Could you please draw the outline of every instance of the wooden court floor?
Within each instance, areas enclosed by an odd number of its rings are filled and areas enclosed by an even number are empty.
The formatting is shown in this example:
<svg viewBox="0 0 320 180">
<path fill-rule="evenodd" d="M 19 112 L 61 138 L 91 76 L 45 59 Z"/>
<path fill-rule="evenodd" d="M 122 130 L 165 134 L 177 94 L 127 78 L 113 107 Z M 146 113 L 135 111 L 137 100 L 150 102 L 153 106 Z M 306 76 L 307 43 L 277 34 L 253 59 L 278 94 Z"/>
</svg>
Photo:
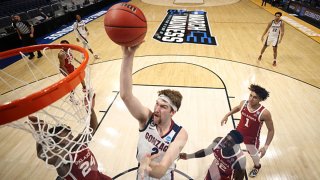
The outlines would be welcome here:
<svg viewBox="0 0 320 180">
<path fill-rule="evenodd" d="M 268 23 L 274 18 L 272 14 L 248 0 L 241 0 L 233 4 L 203 7 L 181 5 L 172 7 L 155 5 L 135 0 L 131 2 L 142 9 L 148 19 L 148 30 L 145 41 L 137 51 L 133 69 L 134 93 L 144 104 L 152 109 L 155 101 L 157 89 L 172 88 L 181 91 L 184 97 L 181 109 L 173 118 L 186 129 L 189 135 L 189 139 L 183 151 L 192 152 L 205 147 L 210 144 L 215 137 L 226 135 L 233 127 L 230 118 L 226 126 L 220 126 L 220 120 L 230 109 L 229 102 L 232 107 L 248 97 L 248 86 L 252 83 L 258 84 L 270 91 L 270 97 L 263 103 L 271 112 L 275 128 L 275 135 L 265 157 L 261 160 L 262 168 L 260 173 L 255 179 L 267 180 L 289 179 L 308 179 L 312 180 L 320 178 L 320 157 L 318 153 L 320 136 L 318 119 L 320 114 L 320 75 L 318 71 L 320 67 L 320 44 L 286 23 L 283 41 L 279 46 L 277 67 L 272 66 L 272 49 L 268 47 L 261 62 L 257 61 L 262 44 L 260 38 Z M 121 61 L 121 48 L 113 43 L 106 35 L 103 26 L 103 16 L 86 25 L 90 32 L 89 41 L 92 49 L 100 55 L 101 59 L 96 60 L 90 59 L 93 86 L 97 95 L 96 110 L 100 125 L 90 146 L 96 157 L 101 171 L 112 177 L 137 165 L 135 157 L 138 132 L 138 124 L 128 112 L 118 95 L 119 87 L 119 77 Z M 34 140 L 29 133 L 7 127 L 0 127 L 0 179 L 55 179 L 56 173 L 54 169 L 46 167 L 45 163 L 37 158 Z M 201 9 L 207 11 L 212 35 L 218 39 L 218 46 L 210 46 L 191 44 L 176 44 L 160 43 L 152 38 L 169 8 L 195 10 Z M 207 169 L 212 161 L 213 155 L 206 158 L 177 162 L 177 169 L 195 179 L 203 179 Z M 18 62 L 5 70 L 23 72 L 25 65 Z M 70 33 L 55 42 L 65 39 L 77 45 L 74 34 Z M 135 179 L 135 172 L 131 172 L 117 178 L 125 180 Z M 261 132 L 261 143 L 265 143 L 266 135 L 266 126 Z M 47 62 L 35 59 L 34 63 L 40 66 L 47 66 Z M 252 167 L 252 160 L 247 156 L 247 171 Z M 177 174 L 176 179 L 182 180 L 187 178 Z M 234 118 L 240 118 L 239 112 Z M 1 92 L 6 91 L 1 87 Z"/>
</svg>

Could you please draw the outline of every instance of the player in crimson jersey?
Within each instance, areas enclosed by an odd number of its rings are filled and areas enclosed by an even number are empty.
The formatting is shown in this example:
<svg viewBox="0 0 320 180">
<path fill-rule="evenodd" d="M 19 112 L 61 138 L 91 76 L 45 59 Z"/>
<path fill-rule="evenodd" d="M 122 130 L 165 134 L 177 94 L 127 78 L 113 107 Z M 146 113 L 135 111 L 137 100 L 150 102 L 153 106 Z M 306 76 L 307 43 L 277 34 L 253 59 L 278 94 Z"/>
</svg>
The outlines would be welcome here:
<svg viewBox="0 0 320 180">
<path fill-rule="evenodd" d="M 75 69 L 74 65 L 72 63 L 73 60 L 77 61 L 80 65 L 82 63 L 75 58 L 74 58 L 72 53 L 70 49 L 66 48 L 64 48 L 58 53 L 59 65 L 60 71 L 64 76 L 68 76 L 68 74 L 72 73 Z M 77 101 L 75 97 L 74 99 L 74 93 L 75 92 L 71 91 L 70 96 L 70 101 L 78 105 L 80 102 Z M 82 80 L 81 83 L 83 90 L 84 93 L 90 93 L 88 92 L 91 91 L 86 89 L 86 85 L 84 80 Z M 70 44 L 67 40 L 63 40 L 59 43 L 62 44 Z"/>
<path fill-rule="evenodd" d="M 80 145 L 80 143 L 74 143 L 82 140 L 80 139 L 88 138 L 92 138 L 90 137 L 83 136 L 80 133 L 76 138 L 72 135 L 70 127 L 65 125 L 59 125 L 48 130 L 48 139 L 53 141 L 57 144 L 56 148 L 50 151 L 46 151 L 41 144 L 37 143 L 36 145 L 37 153 L 38 158 L 43 160 L 48 162 L 47 163 L 56 167 L 56 170 L 59 176 L 57 179 L 62 180 L 111 180 L 111 178 L 105 175 L 98 171 L 98 164 L 95 157 L 86 144 Z M 39 128 L 46 130 L 48 126 L 41 119 L 39 124 L 36 116 L 28 116 L 29 120 L 33 122 L 32 126 L 36 131 L 39 131 Z M 90 123 L 90 128 L 92 128 L 91 135 L 93 135 L 98 126 L 97 119 L 93 106 L 91 110 Z M 69 162 L 63 162 L 62 157 Z M 92 103 L 94 107 L 94 98 Z M 49 144 L 54 142 L 48 141 Z M 47 153 L 46 155 L 43 153 Z M 55 154 L 51 153 L 54 152 Z"/>
<path fill-rule="evenodd" d="M 211 154 L 215 155 L 215 158 L 208 170 L 205 180 L 229 180 L 233 179 L 237 180 L 241 180 L 244 178 L 245 174 L 246 159 L 244 154 L 240 148 L 239 144 L 243 142 L 243 138 L 241 134 L 236 130 L 231 130 L 225 138 L 217 137 L 206 149 L 202 149 L 192 154 L 180 153 L 179 158 L 185 160 L 193 158 L 201 158 Z"/>
<path fill-rule="evenodd" d="M 235 107 L 228 113 L 224 117 L 221 122 L 221 126 L 227 122 L 229 116 L 237 112 L 241 111 L 241 118 L 239 123 L 236 129 L 243 135 L 244 139 L 244 143 L 249 153 L 253 160 L 254 164 L 253 168 L 248 175 L 251 177 L 255 177 L 259 171 L 261 167 L 260 160 L 265 154 L 273 138 L 274 134 L 274 128 L 272 119 L 271 114 L 265 107 L 260 104 L 260 102 L 266 100 L 269 96 L 269 92 L 264 89 L 264 88 L 257 85 L 251 84 L 249 88 L 250 92 L 249 100 L 242 101 L 239 105 Z M 259 137 L 260 139 L 260 131 L 264 121 L 266 125 L 268 130 L 267 138 L 264 146 L 259 149 L 260 142 Z"/>
<path fill-rule="evenodd" d="M 81 64 L 78 60 L 74 58 L 72 53 L 70 52 L 72 51 L 67 48 L 63 48 L 58 54 L 59 64 L 60 72 L 65 76 L 66 76 L 71 73 L 75 70 L 75 68 L 72 63 L 73 60 L 77 61 L 80 65 Z M 70 44 L 67 40 L 63 40 L 59 43 L 62 44 Z M 81 82 L 83 89 L 86 89 L 86 86 L 84 81 Z"/>
</svg>

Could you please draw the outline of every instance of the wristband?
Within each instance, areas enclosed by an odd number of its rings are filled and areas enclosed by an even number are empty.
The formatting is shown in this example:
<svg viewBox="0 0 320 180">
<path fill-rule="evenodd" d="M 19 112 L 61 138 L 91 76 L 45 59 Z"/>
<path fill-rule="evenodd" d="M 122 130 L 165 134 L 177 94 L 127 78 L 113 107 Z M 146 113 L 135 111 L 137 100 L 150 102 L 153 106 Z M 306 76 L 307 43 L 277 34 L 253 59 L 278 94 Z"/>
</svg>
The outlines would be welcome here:
<svg viewBox="0 0 320 180">
<path fill-rule="evenodd" d="M 264 148 L 266 151 L 268 149 L 268 145 L 265 145 Z"/>
<path fill-rule="evenodd" d="M 187 154 L 186 157 L 186 161 L 188 159 L 195 158 L 195 155 L 193 154 Z"/>
</svg>

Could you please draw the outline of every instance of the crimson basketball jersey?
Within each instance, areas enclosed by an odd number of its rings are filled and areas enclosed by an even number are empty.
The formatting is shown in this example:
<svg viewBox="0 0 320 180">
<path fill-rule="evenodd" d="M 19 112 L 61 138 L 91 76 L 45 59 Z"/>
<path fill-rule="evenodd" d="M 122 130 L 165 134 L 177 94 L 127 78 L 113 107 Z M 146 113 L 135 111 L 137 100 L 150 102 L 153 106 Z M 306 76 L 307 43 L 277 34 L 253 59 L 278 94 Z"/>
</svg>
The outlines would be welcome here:
<svg viewBox="0 0 320 180">
<path fill-rule="evenodd" d="M 253 138 L 259 137 L 260 132 L 263 124 L 263 121 L 260 120 L 262 114 L 265 109 L 265 107 L 261 105 L 256 110 L 251 112 L 248 108 L 248 101 L 245 101 L 245 102 L 242 108 L 241 109 L 241 118 L 239 123 L 236 129 L 245 137 L 255 137 Z"/>
<path fill-rule="evenodd" d="M 72 66 L 73 55 L 70 53 L 65 52 L 66 56 L 65 61 L 65 65 L 64 65 L 68 72 L 68 74 L 72 73 L 74 70 L 75 69 L 73 65 Z"/>
<path fill-rule="evenodd" d="M 215 160 L 214 160 L 209 168 L 208 172 L 205 179 L 208 180 L 231 180 L 232 178 L 234 169 L 234 165 L 238 162 L 241 164 L 239 161 L 243 158 L 245 158 L 245 156 L 241 149 L 239 148 L 238 152 L 231 156 L 225 156 L 222 154 L 222 150 L 221 143 L 223 141 L 223 137 L 219 142 L 212 150 L 215 157 Z"/>
<path fill-rule="evenodd" d="M 64 177 L 67 180 L 111 180 L 111 178 L 103 174 L 98 171 L 98 165 L 96 160 L 92 152 L 87 148 L 78 153 L 76 154 L 78 155 L 72 154 L 71 153 L 70 158 L 74 159 L 75 157 L 74 163 L 72 164 L 68 174 Z"/>
</svg>

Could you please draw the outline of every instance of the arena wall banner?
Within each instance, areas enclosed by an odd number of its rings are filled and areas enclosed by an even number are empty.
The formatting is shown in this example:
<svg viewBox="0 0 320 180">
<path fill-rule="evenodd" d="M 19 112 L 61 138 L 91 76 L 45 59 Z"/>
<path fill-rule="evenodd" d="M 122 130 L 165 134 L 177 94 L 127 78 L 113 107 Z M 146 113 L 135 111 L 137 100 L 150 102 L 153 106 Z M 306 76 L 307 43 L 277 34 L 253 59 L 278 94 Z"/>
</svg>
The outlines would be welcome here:
<svg viewBox="0 0 320 180">
<path fill-rule="evenodd" d="M 160 25 L 153 38 L 161 42 L 174 43 L 191 43 L 209 45 L 218 45 L 215 37 L 211 36 L 211 34 L 207 16 L 207 12 L 203 11 L 189 11 L 185 10 L 169 9 L 166 16 Z"/>
<path fill-rule="evenodd" d="M 290 11 L 300 16 L 301 17 L 305 17 L 311 20 L 312 20 L 317 23 L 320 24 L 320 11 L 317 9 L 304 5 L 300 3 L 295 2 L 291 2 L 288 8 L 289 10 Z"/>
</svg>

